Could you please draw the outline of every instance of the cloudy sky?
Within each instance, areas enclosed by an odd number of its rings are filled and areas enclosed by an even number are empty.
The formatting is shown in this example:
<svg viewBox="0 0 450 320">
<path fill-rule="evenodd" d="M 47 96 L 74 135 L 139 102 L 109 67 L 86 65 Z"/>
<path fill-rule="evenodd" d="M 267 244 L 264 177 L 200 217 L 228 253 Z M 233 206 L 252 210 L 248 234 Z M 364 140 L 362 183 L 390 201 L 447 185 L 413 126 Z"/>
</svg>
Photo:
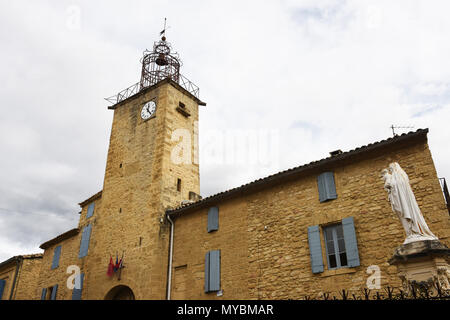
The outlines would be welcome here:
<svg viewBox="0 0 450 320">
<path fill-rule="evenodd" d="M 429 143 L 439 176 L 450 178 L 449 148 L 450 92 L 450 4 L 446 1 L 316 1 L 195 1 L 43 1 L 0 0 L 0 111 L 0 262 L 13 255 L 40 252 L 39 244 L 76 226 L 79 216 L 78 203 L 102 189 L 112 116 L 105 98 L 139 81 L 141 52 L 151 48 L 163 26 L 164 16 L 168 19 L 167 37 L 183 62 L 182 73 L 200 87 L 200 98 L 208 104 L 200 111 L 200 142 L 201 194 L 207 196 L 282 170 L 326 157 L 330 151 L 341 149 L 345 151 L 392 136 L 390 125 L 415 127 L 411 129 L 398 129 L 397 133 L 429 127 Z"/>
</svg>

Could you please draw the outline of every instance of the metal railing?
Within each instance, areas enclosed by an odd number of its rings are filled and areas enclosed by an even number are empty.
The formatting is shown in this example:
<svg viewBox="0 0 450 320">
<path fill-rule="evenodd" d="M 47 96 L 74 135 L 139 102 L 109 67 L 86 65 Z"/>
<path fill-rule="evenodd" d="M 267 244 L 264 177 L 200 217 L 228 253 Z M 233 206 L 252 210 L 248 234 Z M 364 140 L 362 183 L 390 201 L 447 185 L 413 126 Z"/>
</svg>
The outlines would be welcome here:
<svg viewBox="0 0 450 320">
<path fill-rule="evenodd" d="M 199 87 L 197 86 L 192 82 L 181 74 L 180 75 L 180 80 L 179 84 L 185 89 L 197 98 L 199 98 Z"/>
<path fill-rule="evenodd" d="M 114 105 L 121 102 L 130 97 L 138 93 L 146 87 L 140 89 L 140 82 L 139 82 L 121 91 L 117 94 L 104 99 Z M 188 79 L 180 74 L 178 84 L 186 90 L 197 98 L 199 98 L 199 87 L 197 86 Z M 150 84 L 153 85 L 155 84 Z"/>
<path fill-rule="evenodd" d="M 121 91 L 117 94 L 113 96 L 104 99 L 106 100 L 114 105 L 124 100 L 133 95 L 137 94 L 140 90 L 139 91 L 140 85 L 139 81 L 138 83 L 134 84 L 131 86 Z"/>
<path fill-rule="evenodd" d="M 350 290 L 343 289 L 336 292 L 325 292 L 315 298 L 307 294 L 302 298 L 305 300 L 412 300 L 416 299 L 425 300 L 450 300 L 450 291 L 441 288 L 438 282 L 432 282 L 434 283 L 412 281 L 408 289 L 408 292 L 398 288 L 387 287 L 382 290 L 370 290 L 366 288 L 355 292 Z"/>
<path fill-rule="evenodd" d="M 446 179 L 444 178 L 439 178 L 439 180 L 444 197 L 447 207 L 448 211 L 450 216 L 450 194 L 446 183 Z"/>
</svg>

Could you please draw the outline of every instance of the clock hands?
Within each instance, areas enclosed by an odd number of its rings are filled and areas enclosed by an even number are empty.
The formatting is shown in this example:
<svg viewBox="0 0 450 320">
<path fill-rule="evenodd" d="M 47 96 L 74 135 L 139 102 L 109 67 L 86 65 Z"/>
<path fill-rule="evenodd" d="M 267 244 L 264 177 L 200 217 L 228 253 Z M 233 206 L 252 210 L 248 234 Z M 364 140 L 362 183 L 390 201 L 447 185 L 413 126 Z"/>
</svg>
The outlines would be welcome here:
<svg viewBox="0 0 450 320">
<path fill-rule="evenodd" d="M 155 113 L 156 109 L 156 104 L 154 101 L 150 101 L 145 104 L 144 105 L 142 109 L 141 114 L 142 119 L 146 120 L 150 118 Z"/>
</svg>

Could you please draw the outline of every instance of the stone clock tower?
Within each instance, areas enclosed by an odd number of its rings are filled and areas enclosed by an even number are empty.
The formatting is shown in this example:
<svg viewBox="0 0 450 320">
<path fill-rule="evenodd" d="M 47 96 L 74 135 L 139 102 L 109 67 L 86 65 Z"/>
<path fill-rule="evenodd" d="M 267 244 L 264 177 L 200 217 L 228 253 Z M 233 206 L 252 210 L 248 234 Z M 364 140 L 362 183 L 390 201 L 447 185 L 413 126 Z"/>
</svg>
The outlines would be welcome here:
<svg viewBox="0 0 450 320">
<path fill-rule="evenodd" d="M 88 255 L 82 263 L 85 276 L 83 288 L 87 299 L 104 299 L 120 293 L 123 288 L 127 288 L 129 296 L 138 299 L 165 299 L 166 291 L 169 238 L 169 227 L 164 214 L 166 209 L 179 206 L 183 201 L 197 199 L 199 192 L 199 167 L 197 154 L 199 105 L 207 105 L 198 98 L 198 88 L 192 83 L 180 74 L 180 62 L 176 53 L 172 53 L 170 45 L 164 36 L 154 44 L 153 51 L 145 51 L 142 60 L 142 69 L 140 82 L 124 90 L 117 95 L 107 99 L 114 104 L 109 107 L 114 113 L 102 193 L 92 225 L 91 242 Z M 124 267 L 121 272 L 120 279 L 116 276 L 108 277 L 106 271 L 111 255 L 114 260 L 117 253 L 119 257 L 124 256 Z"/>
</svg>

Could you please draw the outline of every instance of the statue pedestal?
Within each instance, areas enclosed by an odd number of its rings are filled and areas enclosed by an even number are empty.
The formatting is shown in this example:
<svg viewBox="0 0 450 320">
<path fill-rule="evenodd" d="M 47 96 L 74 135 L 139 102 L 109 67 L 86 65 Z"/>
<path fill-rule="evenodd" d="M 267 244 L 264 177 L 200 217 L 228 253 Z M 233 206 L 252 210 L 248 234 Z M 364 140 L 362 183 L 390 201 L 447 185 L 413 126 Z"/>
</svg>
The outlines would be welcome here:
<svg viewBox="0 0 450 320">
<path fill-rule="evenodd" d="M 437 287 L 438 285 L 442 294 L 448 294 L 450 291 L 450 267 L 449 263 L 450 257 L 450 250 L 438 240 L 423 240 L 408 243 L 397 247 L 393 256 L 388 262 L 392 265 L 396 265 L 398 274 L 402 282 L 404 292 L 408 295 L 412 295 L 413 290 L 417 293 L 422 294 L 424 293 L 436 296 L 438 294 Z"/>
</svg>

